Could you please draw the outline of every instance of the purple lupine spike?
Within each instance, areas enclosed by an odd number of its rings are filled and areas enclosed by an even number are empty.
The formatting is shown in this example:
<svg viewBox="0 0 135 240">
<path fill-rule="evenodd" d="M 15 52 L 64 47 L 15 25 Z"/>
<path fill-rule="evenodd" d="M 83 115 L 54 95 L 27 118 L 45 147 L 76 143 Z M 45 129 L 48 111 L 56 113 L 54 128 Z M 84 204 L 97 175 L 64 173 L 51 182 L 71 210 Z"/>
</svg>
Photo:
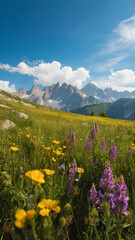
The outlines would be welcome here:
<svg viewBox="0 0 135 240">
<path fill-rule="evenodd" d="M 108 193 L 113 189 L 114 185 L 114 180 L 112 172 L 112 169 L 110 167 L 110 163 L 108 162 L 107 161 L 105 169 L 102 176 L 100 180 L 100 185 L 103 189 L 105 192 L 106 193 Z"/>
<path fill-rule="evenodd" d="M 97 133 L 98 128 L 98 124 L 96 122 L 95 125 L 95 129 Z"/>
<path fill-rule="evenodd" d="M 132 151 L 132 149 L 130 145 L 128 148 L 128 155 L 131 155 Z"/>
<path fill-rule="evenodd" d="M 101 144 L 102 151 L 103 150 L 107 149 L 106 148 L 106 143 L 104 137 Z"/>
<path fill-rule="evenodd" d="M 93 126 L 91 133 L 93 139 L 96 140 L 97 132 L 95 126 Z"/>
<path fill-rule="evenodd" d="M 97 191 L 95 187 L 95 184 L 93 183 L 89 192 L 89 200 L 92 208 L 100 204 L 100 201 L 98 196 Z"/>
<path fill-rule="evenodd" d="M 117 155 L 117 151 L 116 147 L 114 143 L 114 141 L 112 141 L 112 145 L 109 151 L 109 156 L 110 160 L 114 161 L 116 159 Z"/>
<path fill-rule="evenodd" d="M 87 149 L 91 150 L 92 148 L 92 146 L 91 135 L 89 135 L 88 139 L 85 145 L 85 151 Z"/>
<path fill-rule="evenodd" d="M 109 202 L 112 206 L 112 208 L 116 214 L 117 213 L 120 217 L 121 212 L 122 213 L 126 215 L 130 214 L 128 213 L 130 212 L 126 211 L 128 207 L 128 203 L 129 197 L 127 193 L 127 186 L 124 181 L 124 177 L 121 175 L 119 179 L 116 183 L 114 188 L 115 190 L 115 194 L 110 194 L 110 198 Z"/>
<path fill-rule="evenodd" d="M 73 132 L 71 132 L 71 141 L 73 144 L 75 140 L 75 136 Z"/>
<path fill-rule="evenodd" d="M 73 193 L 73 184 L 75 180 L 75 172 L 77 172 L 77 165 L 75 160 L 74 159 L 71 167 L 69 170 L 68 179 L 67 185 L 68 187 L 67 194 L 70 195 Z"/>
</svg>

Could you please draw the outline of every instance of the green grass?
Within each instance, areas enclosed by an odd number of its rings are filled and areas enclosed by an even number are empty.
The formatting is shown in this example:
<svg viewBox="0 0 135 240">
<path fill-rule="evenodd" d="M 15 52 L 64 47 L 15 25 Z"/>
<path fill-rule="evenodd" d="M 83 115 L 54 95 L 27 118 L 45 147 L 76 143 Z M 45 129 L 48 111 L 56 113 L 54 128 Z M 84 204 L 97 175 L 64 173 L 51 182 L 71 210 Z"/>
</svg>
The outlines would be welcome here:
<svg viewBox="0 0 135 240">
<path fill-rule="evenodd" d="M 26 101 L 36 108 L 30 108 L 21 104 L 21 100 L 7 93 L 1 92 L 5 96 L 17 100 L 18 102 L 7 101 L 4 99 L 0 99 L 0 104 L 4 104 L 12 108 L 10 109 L 0 107 L 0 122 L 8 119 L 16 124 L 16 126 L 7 130 L 0 128 L 0 198 L 1 202 L 0 217 L 0 233 L 1 239 L 19 240 L 28 239 L 39 239 L 44 240 L 63 239 L 111 239 L 109 240 L 118 239 L 135 239 L 135 220 L 134 218 L 135 204 L 135 127 L 134 122 L 78 115 L 51 109 Z M 113 139 L 117 150 L 117 157 L 115 163 L 111 161 L 111 168 L 116 182 L 122 174 L 126 183 L 129 197 L 128 208 L 130 215 L 126 216 L 123 213 L 114 215 L 107 204 L 107 199 L 101 200 L 102 210 L 98 213 L 96 209 L 91 207 L 89 200 L 89 190 L 94 182 L 97 190 L 102 190 L 99 183 L 105 167 L 106 162 L 109 161 L 109 150 L 112 144 Z M 43 198 L 47 199 L 58 200 L 61 211 L 58 213 L 51 210 L 48 216 L 41 216 L 39 210 L 38 204 Z M 19 229 L 15 225 L 15 214 L 18 209 L 22 209 L 26 210 L 34 209 L 37 215 L 30 220 L 26 219 L 24 227 Z M 67 185 L 69 172 L 71 165 L 75 159 L 78 167 L 84 168 L 84 173 L 75 173 L 75 178 L 79 178 L 79 181 L 74 181 L 72 195 L 67 194 L 68 187 Z M 24 174 L 35 169 L 39 170 L 44 174 L 45 182 L 39 186 Z M 98 128 L 96 140 L 92 139 L 92 153 L 84 149 L 85 144 L 95 122 L 98 123 Z M 75 142 L 72 144 L 69 134 L 70 129 L 75 134 Z M 46 175 L 43 169 L 51 169 L 55 171 L 54 175 Z M 107 145 L 105 151 L 101 150 L 101 143 L 104 137 Z M 28 115 L 28 119 L 20 118 L 17 112 L 22 112 Z M 55 152 L 57 148 L 64 154 L 56 155 Z M 60 165 L 65 163 L 65 171 L 60 170 Z M 132 153 L 128 155 L 128 147 L 132 145 Z M 12 145 L 20 150 L 15 152 L 11 149 Z M 58 145 L 52 142 L 54 140 L 61 141 Z M 44 149 L 50 146 L 50 150 Z M 24 169 L 20 173 L 20 167 Z M 52 158 L 56 159 L 55 163 Z M 66 144 L 66 148 L 62 147 Z M 95 163 L 98 159 L 98 164 Z"/>
</svg>

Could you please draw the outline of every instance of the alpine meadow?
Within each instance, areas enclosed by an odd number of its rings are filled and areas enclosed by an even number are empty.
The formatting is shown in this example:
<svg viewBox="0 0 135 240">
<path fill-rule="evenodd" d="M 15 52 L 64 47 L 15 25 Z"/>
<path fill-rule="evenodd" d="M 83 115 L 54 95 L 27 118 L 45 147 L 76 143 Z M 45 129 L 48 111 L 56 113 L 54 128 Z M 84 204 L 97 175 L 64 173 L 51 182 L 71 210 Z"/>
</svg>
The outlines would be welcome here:
<svg viewBox="0 0 135 240">
<path fill-rule="evenodd" d="M 0 196 L 1 205 L 0 212 L 0 240 L 76 240 L 86 240 L 90 239 L 95 240 L 135 240 L 135 128 L 135 121 L 117 120 L 101 117 L 79 115 L 49 108 L 37 104 L 20 98 L 0 90 Z"/>
</svg>

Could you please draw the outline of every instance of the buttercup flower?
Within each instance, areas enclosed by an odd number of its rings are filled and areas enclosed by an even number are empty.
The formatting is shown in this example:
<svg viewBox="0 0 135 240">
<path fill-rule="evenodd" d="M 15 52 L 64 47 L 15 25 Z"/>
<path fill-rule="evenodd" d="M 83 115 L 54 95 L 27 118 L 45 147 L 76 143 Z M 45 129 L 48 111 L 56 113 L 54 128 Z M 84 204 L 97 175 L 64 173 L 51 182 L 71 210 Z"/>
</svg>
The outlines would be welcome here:
<svg viewBox="0 0 135 240">
<path fill-rule="evenodd" d="M 57 200 L 47 199 L 43 199 L 38 203 L 38 207 L 42 209 L 39 213 L 41 214 L 39 215 L 45 216 L 49 216 L 49 212 L 52 210 L 56 212 L 57 213 L 61 212 L 60 211 L 60 207 L 58 206 L 58 202 Z"/>
<path fill-rule="evenodd" d="M 10 147 L 11 150 L 16 152 L 17 151 L 20 149 L 16 147 Z"/>
<path fill-rule="evenodd" d="M 84 169 L 79 167 L 77 169 L 78 174 L 79 173 L 84 173 Z"/>
<path fill-rule="evenodd" d="M 35 210 L 28 210 L 27 213 L 24 209 L 21 209 L 17 210 L 17 211 L 15 215 L 16 220 L 15 223 L 16 227 L 21 228 L 23 228 L 25 223 L 27 219 L 30 220 L 33 218 L 34 218 L 34 217 L 36 214 Z"/>
<path fill-rule="evenodd" d="M 52 175 L 56 172 L 53 170 L 47 169 L 43 169 L 47 175 Z"/>
<path fill-rule="evenodd" d="M 31 170 L 33 171 L 29 171 L 25 173 L 25 176 L 29 177 L 32 181 L 40 183 L 45 183 L 44 176 L 44 174 L 38 170 Z"/>
</svg>

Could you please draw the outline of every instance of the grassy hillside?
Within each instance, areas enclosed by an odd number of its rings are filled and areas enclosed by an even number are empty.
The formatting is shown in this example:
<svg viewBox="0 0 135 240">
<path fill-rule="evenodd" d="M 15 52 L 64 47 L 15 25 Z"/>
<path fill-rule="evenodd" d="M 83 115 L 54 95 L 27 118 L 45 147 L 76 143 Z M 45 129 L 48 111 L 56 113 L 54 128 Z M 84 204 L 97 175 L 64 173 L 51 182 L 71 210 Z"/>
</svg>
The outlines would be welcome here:
<svg viewBox="0 0 135 240">
<path fill-rule="evenodd" d="M 0 135 L 0 199 L 1 203 L 0 214 L 0 233 L 1 239 L 22 240 L 26 239 L 30 240 L 77 239 L 103 239 L 107 240 L 112 239 L 122 239 L 131 240 L 135 239 L 135 217 L 134 217 L 135 205 L 135 124 L 131 121 L 116 120 L 108 118 L 93 117 L 74 114 L 51 109 L 21 99 L 1 91 L 0 94 Z M 16 125 L 8 129 L 3 129 L 4 120 L 10 120 Z M 18 116 L 20 112 L 26 114 L 28 118 Z"/>
<path fill-rule="evenodd" d="M 75 110 L 72 112 L 87 115 L 91 115 L 92 109 L 97 117 L 100 113 L 101 112 L 105 112 L 110 118 L 119 119 L 134 120 L 135 108 L 135 99 L 125 98 L 121 99 L 120 99 L 112 103 L 104 103 L 91 105 L 85 106 L 81 108 Z"/>
</svg>

